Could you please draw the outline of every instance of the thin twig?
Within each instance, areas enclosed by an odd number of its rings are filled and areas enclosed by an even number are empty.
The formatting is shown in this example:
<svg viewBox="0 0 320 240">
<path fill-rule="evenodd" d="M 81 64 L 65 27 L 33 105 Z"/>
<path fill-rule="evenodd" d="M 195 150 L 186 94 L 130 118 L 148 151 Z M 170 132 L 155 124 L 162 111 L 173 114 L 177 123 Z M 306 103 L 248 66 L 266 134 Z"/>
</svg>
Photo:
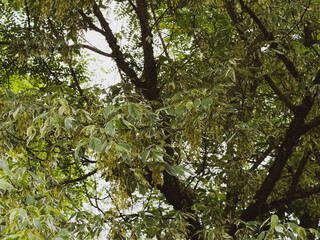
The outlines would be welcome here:
<svg viewBox="0 0 320 240">
<path fill-rule="evenodd" d="M 160 39 L 161 43 L 163 47 L 164 52 L 167 58 L 170 59 L 170 57 L 168 53 L 166 44 L 165 43 L 159 28 L 158 25 L 153 24 L 155 25 L 153 26 L 156 26 L 156 29 Z M 158 20 L 156 16 L 156 14 L 154 10 L 153 4 L 151 4 L 151 8 L 152 12 L 155 22 L 159 21 Z"/>
<path fill-rule="evenodd" d="M 302 21 L 304 16 L 306 13 L 311 4 L 311 0 L 309 0 L 308 6 L 306 7 L 299 20 L 293 28 L 284 36 L 279 40 L 282 40 L 289 36 L 298 26 Z"/>
</svg>

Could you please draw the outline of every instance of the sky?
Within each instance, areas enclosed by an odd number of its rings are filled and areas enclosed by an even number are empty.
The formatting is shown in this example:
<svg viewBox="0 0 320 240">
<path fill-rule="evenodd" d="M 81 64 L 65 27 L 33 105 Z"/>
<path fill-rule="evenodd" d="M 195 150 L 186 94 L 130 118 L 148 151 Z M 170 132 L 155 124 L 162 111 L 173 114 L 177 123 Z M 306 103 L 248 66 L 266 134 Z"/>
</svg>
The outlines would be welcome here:
<svg viewBox="0 0 320 240">
<path fill-rule="evenodd" d="M 111 58 L 101 55 L 90 50 L 85 49 L 84 53 L 88 54 L 90 61 L 88 61 L 88 68 L 93 74 L 92 79 L 93 84 L 100 84 L 105 87 L 116 84 L 120 82 L 120 76 L 115 63 Z M 83 36 L 84 43 L 95 47 L 107 53 L 111 53 L 111 49 L 109 47 L 107 42 L 104 37 L 99 33 L 92 31 L 87 31 Z M 121 20 L 116 20 L 116 17 L 112 10 L 117 6 L 113 1 L 110 6 L 109 10 L 107 9 L 104 13 L 107 19 L 114 34 L 120 31 L 123 26 L 125 26 L 125 19 Z"/>
</svg>

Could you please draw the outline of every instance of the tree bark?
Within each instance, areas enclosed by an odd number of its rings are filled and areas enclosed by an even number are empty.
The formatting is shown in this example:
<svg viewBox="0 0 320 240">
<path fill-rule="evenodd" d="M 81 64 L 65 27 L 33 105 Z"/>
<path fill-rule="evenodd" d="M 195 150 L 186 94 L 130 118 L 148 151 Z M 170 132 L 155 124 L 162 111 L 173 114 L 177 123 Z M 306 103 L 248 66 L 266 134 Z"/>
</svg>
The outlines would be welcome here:
<svg viewBox="0 0 320 240">
<path fill-rule="evenodd" d="M 306 213 L 301 216 L 300 217 L 300 225 L 305 228 L 307 229 L 310 228 L 317 229 L 319 225 L 319 217 L 310 216 L 310 215 Z M 310 240 L 314 240 L 315 238 L 314 234 L 308 233 L 307 238 Z"/>
</svg>

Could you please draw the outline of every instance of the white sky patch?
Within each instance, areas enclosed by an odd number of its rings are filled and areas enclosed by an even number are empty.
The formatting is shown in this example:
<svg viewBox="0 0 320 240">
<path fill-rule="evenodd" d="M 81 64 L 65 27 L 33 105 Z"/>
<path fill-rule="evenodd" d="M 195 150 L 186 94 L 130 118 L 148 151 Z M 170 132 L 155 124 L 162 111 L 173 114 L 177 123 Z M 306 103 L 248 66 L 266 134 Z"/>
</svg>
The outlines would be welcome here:
<svg viewBox="0 0 320 240">
<path fill-rule="evenodd" d="M 90 50 L 85 49 L 85 53 L 87 54 L 89 59 L 88 64 L 88 68 L 90 72 L 92 72 L 93 76 L 90 85 L 101 84 L 104 88 L 109 86 L 117 83 L 120 81 L 120 77 L 114 61 L 109 57 L 103 56 Z M 85 43 L 91 46 L 103 51 L 107 53 L 112 53 L 104 37 L 100 33 L 89 31 L 84 35 Z"/>
<path fill-rule="evenodd" d="M 120 82 L 120 76 L 114 60 L 109 57 L 103 56 L 90 50 L 85 49 L 84 52 L 89 55 L 88 67 L 89 71 L 93 73 L 92 81 L 90 85 L 100 84 L 105 87 L 116 84 Z M 112 53 L 105 38 L 102 34 L 94 31 L 87 31 L 83 36 L 84 44 L 87 44 L 100 50 L 107 53 Z M 112 2 L 108 8 L 103 12 L 114 34 L 119 33 L 122 27 L 126 26 L 126 19 L 116 20 L 116 16 L 113 11 L 116 7 L 117 3 Z M 118 45 L 127 44 L 122 42 L 118 42 Z M 95 24 L 100 27 L 99 23 Z"/>
</svg>

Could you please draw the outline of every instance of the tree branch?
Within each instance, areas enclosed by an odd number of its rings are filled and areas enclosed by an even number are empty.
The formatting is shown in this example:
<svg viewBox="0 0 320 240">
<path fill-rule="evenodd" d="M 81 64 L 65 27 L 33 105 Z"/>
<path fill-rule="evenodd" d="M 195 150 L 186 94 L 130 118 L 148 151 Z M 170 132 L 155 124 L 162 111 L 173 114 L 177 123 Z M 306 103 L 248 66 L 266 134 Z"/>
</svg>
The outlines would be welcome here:
<svg viewBox="0 0 320 240">
<path fill-rule="evenodd" d="M 316 84 L 320 84 L 320 71 L 319 69 L 313 81 L 313 84 L 318 85 Z"/>
<path fill-rule="evenodd" d="M 111 57 L 112 59 L 113 55 L 111 53 L 107 53 L 95 47 L 85 44 L 81 44 L 82 47 L 90 50 L 99 54 L 107 57 Z"/>
<path fill-rule="evenodd" d="M 143 82 L 141 82 L 136 73 L 128 64 L 125 60 L 124 56 L 120 49 L 120 47 L 117 43 L 117 40 L 112 31 L 108 23 L 105 19 L 96 2 L 94 2 L 93 10 L 95 15 L 100 23 L 104 31 L 102 31 L 112 51 L 112 55 L 117 64 L 118 67 L 131 79 L 133 84 L 138 88 L 142 89 L 144 85 Z M 88 16 L 86 19 L 84 13 L 84 20 L 88 19 Z"/>
<path fill-rule="evenodd" d="M 57 83 L 61 84 L 63 82 L 61 81 L 60 80 L 55 72 L 53 72 L 46 62 L 47 61 L 43 60 L 42 61 L 45 67 L 54 78 L 56 79 Z"/>
<path fill-rule="evenodd" d="M 82 96 L 87 103 L 88 103 L 88 99 L 84 94 L 79 82 L 76 74 L 70 62 L 69 65 L 69 66 L 71 74 L 72 77 L 77 89 L 79 91 L 81 98 Z"/>
<path fill-rule="evenodd" d="M 89 26 L 89 28 L 90 28 L 95 31 L 98 32 L 104 36 L 105 36 L 106 33 L 101 29 L 94 24 L 90 18 L 90 17 L 87 16 L 83 11 L 84 10 L 78 10 L 79 13 L 85 21 Z"/>
<path fill-rule="evenodd" d="M 149 19 L 147 7 L 147 2 L 144 0 L 137 0 L 137 9 L 140 22 L 141 32 L 141 39 L 143 48 L 144 60 L 144 71 L 146 83 L 146 91 L 143 93 L 150 99 L 154 100 L 158 100 L 160 90 L 157 86 L 157 73 L 155 60 L 153 51 L 152 38 L 153 38 L 150 26 L 149 25 Z"/>
<path fill-rule="evenodd" d="M 320 115 L 316 117 L 313 120 L 307 124 L 305 124 L 303 128 L 303 132 L 305 133 L 320 125 Z"/>
<path fill-rule="evenodd" d="M 245 13 L 246 11 L 249 15 L 254 21 L 258 26 L 262 33 L 263 33 L 265 40 L 270 41 L 270 40 L 274 40 L 274 36 L 266 29 L 264 25 L 252 10 L 252 9 L 247 6 L 243 1 L 244 0 L 239 0 L 241 7 L 244 11 Z"/>
<path fill-rule="evenodd" d="M 302 159 L 300 161 L 297 169 L 292 179 L 290 187 L 288 193 L 289 196 L 293 194 L 295 191 L 299 181 L 300 176 L 301 177 L 303 170 L 306 165 L 311 154 L 311 152 L 309 149 L 304 155 Z"/>
<path fill-rule="evenodd" d="M 236 11 L 235 6 L 235 4 L 233 0 L 225 0 L 225 6 L 229 15 L 235 26 L 237 31 L 241 38 L 242 39 L 246 41 L 247 40 L 242 29 L 241 30 L 238 26 L 240 22 L 240 20 L 239 16 Z"/>
<path fill-rule="evenodd" d="M 170 57 L 167 50 L 167 47 L 165 43 L 159 28 L 158 25 L 155 25 L 162 45 L 164 52 L 167 58 L 170 59 Z M 151 8 L 154 20 L 156 21 L 154 22 L 158 22 L 158 18 L 157 20 L 156 14 L 154 10 L 153 6 L 151 3 Z"/>
<path fill-rule="evenodd" d="M 273 144 L 270 144 L 268 148 L 266 150 L 262 155 L 262 156 L 257 159 L 257 160 L 250 169 L 249 171 L 251 172 L 257 169 L 258 167 L 264 160 L 272 151 L 274 148 Z"/>
<path fill-rule="evenodd" d="M 311 4 L 311 0 L 309 0 L 309 2 L 307 6 L 306 6 L 304 11 L 300 17 L 299 21 L 298 21 L 294 27 L 284 36 L 280 39 L 282 40 L 289 36 L 298 26 L 302 21 L 304 16 L 305 16 L 306 13 Z"/>
<path fill-rule="evenodd" d="M 241 220 L 245 221 L 249 221 L 253 220 L 261 213 L 261 209 L 265 206 L 267 199 L 271 193 L 276 183 L 280 178 L 284 168 L 288 160 L 291 156 L 294 148 L 298 143 L 300 138 L 304 133 L 303 129 L 304 123 L 306 117 L 310 111 L 314 103 L 310 97 L 305 97 L 303 100 L 301 105 L 297 107 L 296 113 L 288 128 L 284 139 L 280 147 L 276 157 L 273 163 L 270 168 L 267 176 L 256 193 L 254 199 L 256 200 L 244 210 L 240 217 Z"/>
<path fill-rule="evenodd" d="M 296 112 L 297 109 L 290 101 L 281 91 L 272 80 L 270 76 L 266 74 L 264 77 L 265 79 L 268 84 L 279 98 L 292 112 Z"/>
<path fill-rule="evenodd" d="M 25 0 L 25 5 L 27 18 L 28 30 L 31 31 L 30 15 L 30 13 L 28 5 L 26 1 Z"/>
<path fill-rule="evenodd" d="M 10 42 L 8 41 L 0 41 L 0 45 L 10 45 Z"/>
<path fill-rule="evenodd" d="M 269 41 L 273 41 L 274 37 L 272 33 L 267 30 L 267 29 L 261 21 L 257 16 L 252 10 L 252 9 L 247 6 L 243 1 L 244 0 L 239 0 L 241 7 L 242 8 L 244 12 L 248 13 L 249 15 L 254 21 L 257 25 L 260 30 L 263 34 L 264 38 L 264 40 Z M 283 54 L 276 52 L 277 57 L 283 62 L 286 67 L 286 69 L 290 72 L 293 77 L 299 81 L 301 81 L 300 76 L 296 68 L 291 60 L 290 60 Z M 274 42 L 270 44 L 270 48 L 273 49 L 277 49 L 279 44 Z"/>
<path fill-rule="evenodd" d="M 289 204 L 293 201 L 298 199 L 302 199 L 310 196 L 315 194 L 319 194 L 320 192 L 320 185 L 319 185 L 307 190 L 303 190 L 298 192 L 296 192 L 286 197 L 279 200 L 274 201 L 264 207 L 263 212 L 277 208 L 281 207 L 281 206 Z"/>
<path fill-rule="evenodd" d="M 77 178 L 68 180 L 64 180 L 60 182 L 60 185 L 63 185 L 77 182 L 82 181 L 91 176 L 95 174 L 96 172 L 97 174 L 97 169 L 95 169 L 90 172 L 84 175 Z"/>
<path fill-rule="evenodd" d="M 139 19 L 141 19 L 140 13 L 139 12 L 137 8 L 131 0 L 128 0 L 129 3 L 134 10 L 138 16 Z"/>
</svg>

